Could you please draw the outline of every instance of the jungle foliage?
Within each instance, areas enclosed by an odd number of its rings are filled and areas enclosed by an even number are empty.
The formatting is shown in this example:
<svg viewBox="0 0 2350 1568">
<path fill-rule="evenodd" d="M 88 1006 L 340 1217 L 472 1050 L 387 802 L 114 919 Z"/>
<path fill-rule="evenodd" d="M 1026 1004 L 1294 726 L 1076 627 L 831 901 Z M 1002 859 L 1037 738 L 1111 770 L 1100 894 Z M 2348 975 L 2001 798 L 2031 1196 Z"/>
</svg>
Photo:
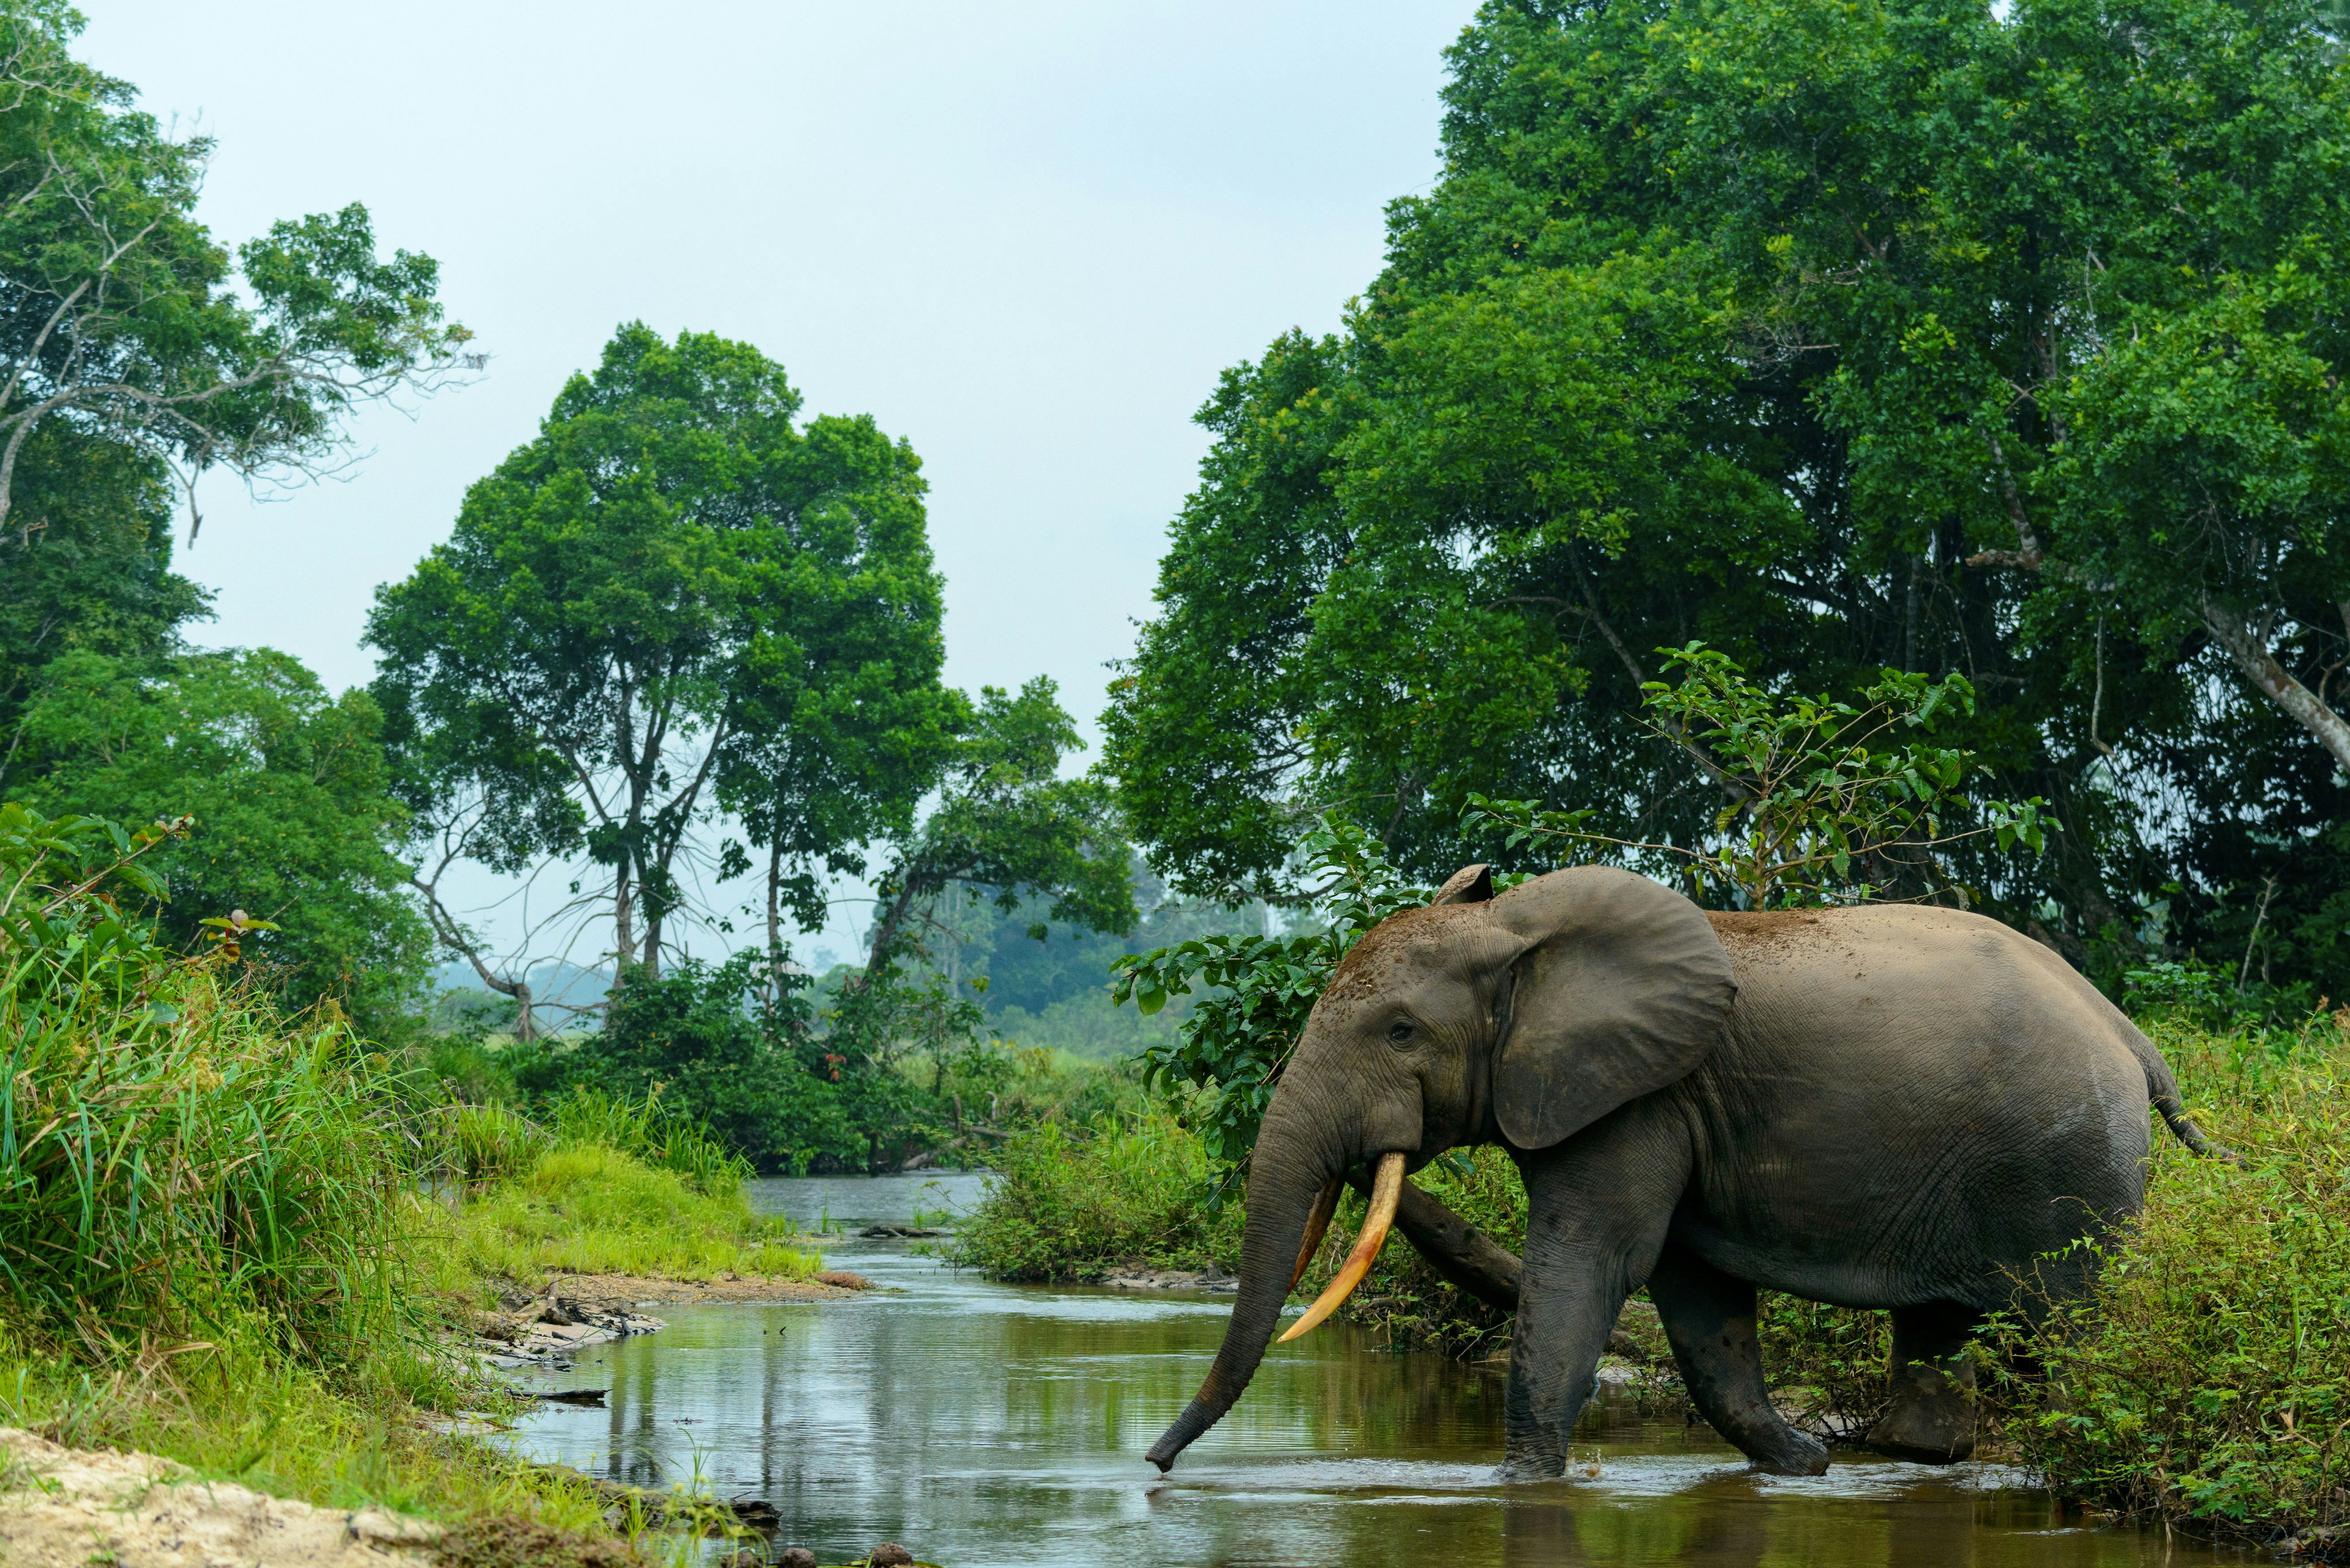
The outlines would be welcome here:
<svg viewBox="0 0 2350 1568">
<path fill-rule="evenodd" d="M 71 432 L 118 447 L 133 465 L 159 480 L 224 465 L 247 477 L 318 471 L 344 446 L 343 418 L 356 403 L 432 387 L 456 369 L 470 332 L 444 319 L 432 258 L 403 251 L 380 260 L 364 206 L 280 222 L 232 253 L 192 218 L 213 144 L 204 137 L 178 139 L 132 107 L 137 90 L 71 57 L 84 18 L 58 0 L 22 0 L 0 9 L 0 538 L 16 532 L 16 550 L 0 547 L 0 563 L 16 567 L 50 522 L 38 498 L 16 490 L 20 462 L 36 439 Z"/>
<path fill-rule="evenodd" d="M 1183 893 L 1298 899 L 1297 826 L 1326 811 L 1378 833 L 1405 874 L 1432 883 L 1465 859 L 1456 824 L 1471 797 L 1545 801 L 1614 839 L 1698 846 L 1724 796 L 1683 747 L 1637 721 L 1659 651 L 1703 640 L 1772 689 L 1851 698 L 1885 670 L 1966 679 L 1979 697 L 1942 741 L 1981 757 L 1983 798 L 2046 802 L 2049 853 L 2019 858 L 1983 840 L 1952 849 L 1950 870 L 2012 924 L 2034 923 L 2108 988 L 2145 960 L 2255 953 L 2260 973 L 2337 995 L 2350 989 L 2350 825 L 2337 673 L 2350 659 L 2350 420 L 2344 257 L 2350 77 L 2303 0 L 2019 0 L 2019 4 L 1489 0 L 1450 53 L 1441 178 L 1388 208 L 1388 262 L 1335 336 L 1286 335 L 1225 375 L 1198 417 L 1214 441 L 1162 562 L 1158 612 L 1114 685 L 1105 758 L 1154 868 Z"/>
<path fill-rule="evenodd" d="M 150 857 L 162 897 L 156 911 L 161 939 L 187 950 L 203 935 L 203 922 L 240 909 L 276 928 L 251 937 L 243 954 L 263 989 L 298 1008 L 331 995 L 371 1031 L 390 1027 L 417 1002 L 431 938 L 407 891 L 408 867 L 392 853 L 408 819 L 391 787 L 380 737 L 381 715 L 364 691 L 330 698 L 314 675 L 288 655 L 263 650 L 130 659 L 77 650 L 52 661 L 20 718 L 5 777 L 13 798 L 48 812 L 80 811 L 130 823 L 193 816 L 189 834 Z"/>
</svg>

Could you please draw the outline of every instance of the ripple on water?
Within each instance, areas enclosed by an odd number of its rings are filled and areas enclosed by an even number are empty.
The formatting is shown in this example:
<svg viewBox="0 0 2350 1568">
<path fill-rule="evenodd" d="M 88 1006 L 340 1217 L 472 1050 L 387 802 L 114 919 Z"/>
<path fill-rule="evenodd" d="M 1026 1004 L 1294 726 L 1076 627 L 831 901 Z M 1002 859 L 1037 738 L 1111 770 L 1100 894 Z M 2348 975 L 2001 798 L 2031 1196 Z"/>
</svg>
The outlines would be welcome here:
<svg viewBox="0 0 2350 1568">
<path fill-rule="evenodd" d="M 893 1539 L 951 1568 L 1422 1568 L 1435 1563 L 1705 1564 L 1705 1568 L 1901 1568 L 1948 1562 L 1984 1568 L 2174 1568 L 2238 1559 L 2119 1531 L 2063 1530 L 2015 1469 L 1986 1464 L 1939 1469 L 1841 1456 L 1823 1478 L 1762 1477 L 1709 1433 L 1674 1421 L 1584 1428 L 1574 1449 L 1598 1475 L 1529 1485 L 1499 1483 L 1503 1380 L 1430 1355 L 1388 1354 L 1363 1333 L 1335 1325 L 1269 1355 L 1240 1405 L 1162 1480 L 1142 1456 L 1189 1400 L 1220 1341 L 1230 1301 L 992 1285 L 890 1245 L 867 1243 L 834 1255 L 898 1289 L 837 1304 L 733 1303 L 665 1308 L 665 1332 L 590 1348 L 574 1369 L 536 1386 L 608 1389 L 607 1408 L 547 1407 L 519 1423 L 513 1439 L 528 1452 L 639 1484 L 663 1486 L 697 1469 L 723 1492 L 766 1498 L 785 1518 L 785 1540 L 839 1563 Z M 766 1193 L 768 1208 L 829 1204 L 835 1217 L 904 1218 L 918 1183 L 896 1192 Z"/>
</svg>

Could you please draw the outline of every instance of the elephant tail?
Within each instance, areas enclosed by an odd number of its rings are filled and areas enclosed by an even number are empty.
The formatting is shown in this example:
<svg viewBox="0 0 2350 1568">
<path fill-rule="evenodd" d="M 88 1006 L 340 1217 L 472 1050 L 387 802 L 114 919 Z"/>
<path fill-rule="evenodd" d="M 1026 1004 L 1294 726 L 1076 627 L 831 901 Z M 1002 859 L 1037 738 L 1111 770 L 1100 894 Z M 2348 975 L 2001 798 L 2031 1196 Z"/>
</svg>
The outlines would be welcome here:
<svg viewBox="0 0 2350 1568">
<path fill-rule="evenodd" d="M 2150 1103 L 2180 1142 L 2197 1156 L 2224 1159 L 2241 1168 L 2245 1162 L 2234 1150 L 2210 1140 L 2186 1113 L 2175 1078 L 2157 1048 L 2141 1034 L 2140 1058 L 2145 1070 Z"/>
</svg>

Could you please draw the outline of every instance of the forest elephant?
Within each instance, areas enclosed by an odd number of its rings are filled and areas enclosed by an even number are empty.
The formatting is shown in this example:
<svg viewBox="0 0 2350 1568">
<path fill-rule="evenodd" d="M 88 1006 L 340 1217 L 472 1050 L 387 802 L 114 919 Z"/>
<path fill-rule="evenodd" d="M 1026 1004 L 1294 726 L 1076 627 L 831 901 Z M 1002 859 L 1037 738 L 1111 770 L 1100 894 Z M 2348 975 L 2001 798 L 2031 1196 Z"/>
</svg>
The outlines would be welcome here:
<svg viewBox="0 0 2350 1568">
<path fill-rule="evenodd" d="M 1821 1473 L 1826 1450 L 1783 1419 L 1768 1397 L 1756 1337 L 1756 1290 L 1892 1314 L 1894 1399 L 1866 1437 L 1878 1452 L 1933 1463 L 1964 1459 L 1974 1442 L 1967 1336 L 2028 1277 L 2042 1302 L 2080 1291 L 2095 1258 L 2071 1242 L 2101 1235 L 2140 1206 L 2152 1104 L 2189 1147 L 2212 1149 L 2182 1112 L 2173 1075 L 2154 1045 L 2056 953 L 1991 919 L 1938 907 L 1873 905 L 1790 911 L 1709 913 L 1660 884 L 1618 869 L 1583 866 L 1532 878 L 1497 897 L 1482 865 L 1455 875 L 1429 907 L 1399 913 L 1364 935 L 1320 997 L 1268 1108 L 1252 1165 L 1238 1299 L 1216 1360 L 1195 1397 L 1149 1454 L 1161 1470 L 1231 1407 L 1252 1377 L 1350 1172 L 1376 1171 L 1360 1241 L 1330 1286 L 1284 1339 L 1322 1321 L 1359 1281 L 1401 1208 L 1405 1232 L 1455 1282 L 1516 1307 L 1505 1403 L 1505 1474 L 1554 1477 L 1627 1296 L 1647 1286 L 1698 1411 L 1760 1467 L 1786 1474 Z M 1520 1266 L 1403 1179 L 1449 1147 L 1499 1142 L 1517 1164 L 1530 1204 Z"/>
</svg>

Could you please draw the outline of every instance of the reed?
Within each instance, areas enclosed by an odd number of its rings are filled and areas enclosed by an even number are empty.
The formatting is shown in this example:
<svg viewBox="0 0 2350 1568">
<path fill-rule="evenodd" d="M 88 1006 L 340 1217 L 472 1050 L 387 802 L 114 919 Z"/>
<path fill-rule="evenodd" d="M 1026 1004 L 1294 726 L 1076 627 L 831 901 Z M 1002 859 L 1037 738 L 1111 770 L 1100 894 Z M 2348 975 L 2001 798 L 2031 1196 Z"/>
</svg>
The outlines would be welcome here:
<svg viewBox="0 0 2350 1568">
<path fill-rule="evenodd" d="M 0 810 L 0 1280 L 19 1306 L 20 1336 L 79 1346 L 99 1358 L 163 1355 L 255 1333 L 306 1364 L 348 1363 L 387 1337 L 417 1337 L 403 1299 L 396 1207 L 410 1171 L 390 1076 L 331 1009 L 283 1023 L 214 961 L 185 961 L 153 946 L 151 932 L 123 916 L 106 885 L 136 851 L 100 824 L 50 822 L 13 805 Z"/>
</svg>

